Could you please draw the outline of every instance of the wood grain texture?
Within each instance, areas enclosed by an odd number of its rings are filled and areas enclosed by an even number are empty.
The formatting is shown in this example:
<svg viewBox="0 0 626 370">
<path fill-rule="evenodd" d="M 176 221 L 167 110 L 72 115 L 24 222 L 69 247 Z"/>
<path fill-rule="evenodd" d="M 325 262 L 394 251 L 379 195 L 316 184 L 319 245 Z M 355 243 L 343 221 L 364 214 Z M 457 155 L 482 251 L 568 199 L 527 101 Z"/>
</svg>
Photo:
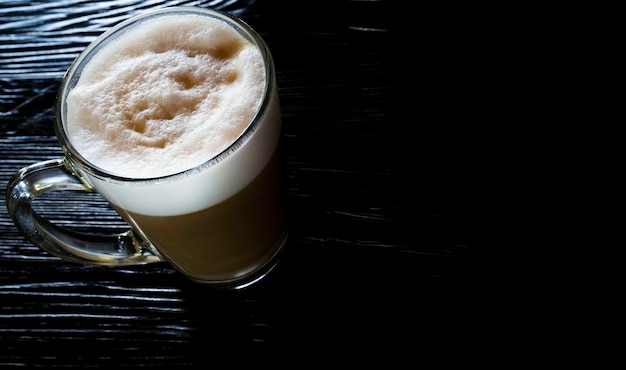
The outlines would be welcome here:
<svg viewBox="0 0 626 370">
<path fill-rule="evenodd" d="M 394 32 L 397 10 L 390 1 L 308 1 L 304 2 L 240 1 L 3 1 L 0 12 L 0 182 L 2 190 L 17 169 L 36 162 L 63 156 L 52 127 L 53 105 L 60 79 L 75 56 L 98 34 L 134 13 L 154 7 L 189 4 L 224 9 L 240 16 L 262 35 L 274 55 L 283 116 L 286 150 L 288 193 L 292 226 L 287 252 L 277 269 L 256 287 L 239 292 L 211 292 L 186 280 L 165 263 L 117 269 L 66 263 L 30 244 L 15 227 L 7 214 L 4 196 L 0 200 L 0 368 L 202 368 L 244 365 L 273 365 L 287 367 L 340 365 L 352 368 L 449 368 L 459 364 L 487 364 L 492 357 L 487 326 L 496 238 L 496 230 L 485 161 L 487 151 L 480 127 L 473 131 L 464 126 L 457 130 L 422 102 L 419 91 L 413 100 L 399 95 L 396 46 L 399 39 Z M 126 226 L 98 194 L 55 192 L 36 201 L 37 210 L 59 225 L 83 232 L 102 233 L 125 230 Z M 399 105 L 409 100 L 415 108 L 408 117 Z"/>
</svg>

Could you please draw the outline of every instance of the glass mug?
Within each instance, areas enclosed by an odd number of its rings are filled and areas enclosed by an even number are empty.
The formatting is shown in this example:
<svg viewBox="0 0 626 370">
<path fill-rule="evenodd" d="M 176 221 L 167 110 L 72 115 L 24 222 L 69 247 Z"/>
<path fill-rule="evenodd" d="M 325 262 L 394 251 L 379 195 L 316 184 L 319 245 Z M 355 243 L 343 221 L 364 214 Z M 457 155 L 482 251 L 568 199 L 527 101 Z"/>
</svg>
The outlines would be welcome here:
<svg viewBox="0 0 626 370">
<path fill-rule="evenodd" d="M 272 57 L 266 44 L 253 29 L 237 17 L 218 11 L 193 7 L 171 7 L 147 12 L 124 21 L 98 37 L 77 57 L 64 76 L 58 94 L 55 109 L 55 127 L 57 138 L 64 151 L 63 158 L 36 163 L 20 170 L 13 176 L 7 188 L 7 207 L 14 223 L 35 245 L 67 261 L 90 264 L 113 266 L 167 262 L 191 280 L 217 288 L 236 289 L 247 287 L 262 279 L 278 262 L 286 244 L 288 228 L 282 169 L 281 138 L 281 115 Z M 215 156 L 202 159 L 201 164 L 173 174 L 148 178 L 136 178 L 105 170 L 86 159 L 68 136 L 67 95 L 76 85 L 84 69 L 110 41 L 136 26 L 163 17 L 206 17 L 223 22 L 259 49 L 263 59 L 265 78 L 262 98 L 251 120 L 233 142 Z M 81 234 L 58 226 L 33 211 L 32 203 L 39 195 L 56 190 L 74 190 L 100 193 L 131 227 L 127 232 L 105 236 Z"/>
</svg>

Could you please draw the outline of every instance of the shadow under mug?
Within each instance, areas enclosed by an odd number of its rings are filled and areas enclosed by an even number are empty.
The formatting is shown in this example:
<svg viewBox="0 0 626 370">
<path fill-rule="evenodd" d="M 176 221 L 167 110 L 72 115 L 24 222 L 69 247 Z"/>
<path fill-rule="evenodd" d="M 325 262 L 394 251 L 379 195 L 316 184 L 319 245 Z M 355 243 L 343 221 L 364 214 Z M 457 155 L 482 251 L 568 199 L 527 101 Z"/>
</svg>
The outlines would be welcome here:
<svg viewBox="0 0 626 370">
<path fill-rule="evenodd" d="M 278 262 L 286 244 L 288 228 L 283 182 L 281 144 L 281 115 L 272 57 L 265 43 L 253 29 L 237 17 L 215 10 L 190 7 L 173 7 L 150 12 L 130 18 L 104 33 L 88 46 L 71 65 L 61 83 L 55 107 L 55 127 L 57 138 L 64 151 L 63 158 L 36 163 L 20 170 L 13 176 L 7 188 L 7 208 L 14 223 L 35 245 L 67 261 L 90 264 L 114 266 L 167 262 L 191 280 L 223 289 L 237 289 L 249 286 L 263 278 Z M 169 176 L 147 179 L 120 177 L 95 166 L 87 160 L 75 149 L 66 132 L 66 99 L 69 91 L 76 85 L 83 69 L 102 47 L 135 24 L 161 16 L 202 16 L 211 17 L 227 23 L 259 48 L 264 58 L 266 77 L 263 100 L 253 120 L 235 142 L 218 155 L 191 169 Z M 33 210 L 32 201 L 47 192 L 68 190 L 96 192 L 103 196 L 131 227 L 127 232 L 105 236 L 83 234 L 63 228 L 45 219 Z"/>
</svg>

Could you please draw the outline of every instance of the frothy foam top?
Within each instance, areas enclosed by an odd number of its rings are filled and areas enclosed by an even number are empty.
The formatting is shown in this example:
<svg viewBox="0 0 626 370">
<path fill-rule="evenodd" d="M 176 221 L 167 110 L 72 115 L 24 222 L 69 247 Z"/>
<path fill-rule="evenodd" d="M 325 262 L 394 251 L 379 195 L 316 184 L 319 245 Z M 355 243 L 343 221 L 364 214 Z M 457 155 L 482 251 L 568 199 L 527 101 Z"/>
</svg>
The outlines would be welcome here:
<svg viewBox="0 0 626 370">
<path fill-rule="evenodd" d="M 218 154 L 232 143 L 247 127 L 258 109 L 265 87 L 265 71 L 263 58 L 259 49 L 223 22 L 207 17 L 163 17 L 137 25 L 103 47 L 84 69 L 79 81 L 67 96 L 67 130 L 72 143 L 85 158 L 100 168 L 121 176 L 137 178 L 157 177 L 177 173 L 201 164 Z"/>
</svg>

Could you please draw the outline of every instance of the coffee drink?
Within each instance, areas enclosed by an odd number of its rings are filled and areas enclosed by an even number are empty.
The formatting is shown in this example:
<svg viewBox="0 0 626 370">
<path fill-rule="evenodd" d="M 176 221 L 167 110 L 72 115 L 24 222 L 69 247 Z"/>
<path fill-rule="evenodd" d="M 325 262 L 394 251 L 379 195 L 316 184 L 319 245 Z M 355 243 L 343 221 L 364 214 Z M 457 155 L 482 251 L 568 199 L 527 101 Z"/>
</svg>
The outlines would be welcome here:
<svg viewBox="0 0 626 370">
<path fill-rule="evenodd" d="M 95 188 L 131 225 L 134 232 L 151 243 L 162 256 L 185 275 L 200 282 L 215 283 L 242 279 L 274 262 L 286 239 L 287 229 L 280 144 L 281 118 L 272 60 L 267 49 L 250 30 L 239 29 L 225 19 L 205 12 L 181 12 L 162 13 L 128 25 L 107 38 L 89 53 L 84 69 L 72 80 L 61 113 L 68 142 L 78 161 L 89 164 L 90 172 L 76 169 L 78 176 Z"/>
<path fill-rule="evenodd" d="M 202 281 L 234 279 L 252 272 L 270 259 L 280 245 L 287 233 L 285 207 L 279 182 L 280 176 L 280 153 L 276 152 L 262 171 L 251 183 L 224 201 L 205 209 L 188 214 L 164 216 L 143 215 L 118 208 L 119 213 L 126 215 L 128 219 L 150 237 L 150 241 L 154 244 L 164 257 L 195 280 Z"/>
</svg>

